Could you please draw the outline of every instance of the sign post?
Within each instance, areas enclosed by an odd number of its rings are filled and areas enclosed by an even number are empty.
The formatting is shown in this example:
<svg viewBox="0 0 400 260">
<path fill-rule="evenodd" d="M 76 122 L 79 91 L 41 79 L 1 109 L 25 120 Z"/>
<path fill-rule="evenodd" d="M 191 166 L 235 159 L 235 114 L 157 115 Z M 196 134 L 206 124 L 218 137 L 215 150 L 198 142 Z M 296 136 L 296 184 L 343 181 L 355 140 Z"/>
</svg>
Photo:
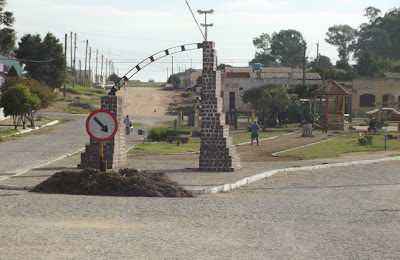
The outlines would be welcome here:
<svg viewBox="0 0 400 260">
<path fill-rule="evenodd" d="M 90 114 L 86 121 L 86 128 L 87 132 L 91 138 L 95 140 L 100 142 L 100 168 L 99 166 L 101 172 L 106 172 L 107 166 L 107 162 L 105 159 L 103 162 L 104 152 L 104 142 L 109 140 L 114 137 L 118 129 L 118 123 L 116 117 L 109 111 L 104 109 L 100 109 L 95 111 Z"/>
</svg>

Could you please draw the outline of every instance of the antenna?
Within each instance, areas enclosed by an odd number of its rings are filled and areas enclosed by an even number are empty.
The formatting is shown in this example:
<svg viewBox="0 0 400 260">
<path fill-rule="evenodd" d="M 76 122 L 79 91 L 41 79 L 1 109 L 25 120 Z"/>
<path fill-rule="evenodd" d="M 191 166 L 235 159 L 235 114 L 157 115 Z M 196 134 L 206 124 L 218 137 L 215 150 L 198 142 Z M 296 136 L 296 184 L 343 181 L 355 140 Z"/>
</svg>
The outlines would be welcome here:
<svg viewBox="0 0 400 260">
<path fill-rule="evenodd" d="M 188 0 L 185 0 L 186 3 L 195 21 L 202 35 L 204 40 L 206 40 L 206 38 L 201 29 L 194 15 L 188 2 L 186 1 Z"/>
</svg>

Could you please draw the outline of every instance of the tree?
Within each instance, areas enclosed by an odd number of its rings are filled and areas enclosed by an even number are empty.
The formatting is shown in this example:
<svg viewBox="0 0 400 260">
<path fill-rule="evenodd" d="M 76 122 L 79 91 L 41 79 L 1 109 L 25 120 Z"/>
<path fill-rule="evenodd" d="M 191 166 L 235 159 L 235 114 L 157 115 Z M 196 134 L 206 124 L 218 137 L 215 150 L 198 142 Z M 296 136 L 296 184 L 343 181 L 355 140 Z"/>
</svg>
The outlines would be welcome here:
<svg viewBox="0 0 400 260">
<path fill-rule="evenodd" d="M 167 81 L 168 84 L 172 84 L 173 81 L 173 88 L 179 88 L 181 80 L 179 76 L 176 74 L 172 74 Z"/>
<path fill-rule="evenodd" d="M 202 84 L 202 76 L 199 76 L 196 81 L 196 84 Z"/>
<path fill-rule="evenodd" d="M 369 76 L 369 77 L 373 76 L 373 64 L 375 61 L 375 56 L 369 49 L 365 49 L 365 50 L 361 52 L 357 61 L 357 63 L 356 68 L 358 73 L 362 76 Z"/>
<path fill-rule="evenodd" d="M 264 66 L 268 66 L 272 63 L 276 62 L 275 56 L 274 58 L 270 53 L 271 53 L 271 45 L 270 47 L 271 42 L 271 38 L 269 34 L 264 33 L 257 37 L 253 38 L 253 44 L 256 48 L 257 50 L 255 54 L 255 56 L 253 60 L 249 62 L 249 65 L 256 64 L 254 63 L 259 63 L 263 65 Z"/>
<path fill-rule="evenodd" d="M 66 62 L 63 53 L 63 48 L 58 39 L 54 37 L 51 33 L 48 33 L 42 42 L 40 35 L 32 35 L 28 34 L 22 37 L 19 43 L 19 47 L 16 51 L 16 57 L 19 59 L 28 60 L 25 64 L 25 71 L 27 71 L 29 75 L 38 81 L 44 81 L 52 89 L 61 87 L 66 76 Z M 29 62 L 29 60 L 38 61 L 40 62 Z"/>
<path fill-rule="evenodd" d="M 313 67 L 324 67 L 329 68 L 333 67 L 333 65 L 329 57 L 323 55 L 319 55 L 319 57 L 317 58 L 312 62 L 309 64 Z"/>
<path fill-rule="evenodd" d="M 303 59 L 303 53 L 306 43 L 301 33 L 295 30 L 288 29 L 290 30 L 282 30 L 278 33 L 273 33 L 271 40 L 271 54 L 280 62 L 282 66 L 289 67 L 297 67 L 302 65 Z"/>
<path fill-rule="evenodd" d="M 113 83 L 117 83 L 120 79 L 120 77 L 114 73 L 109 76 L 109 80 L 115 82 Z"/>
<path fill-rule="evenodd" d="M 273 84 L 263 85 L 263 86 L 250 89 L 244 92 L 242 99 L 244 103 L 249 103 L 254 109 L 258 110 L 261 116 L 263 129 L 265 129 L 266 125 L 268 121 L 276 122 L 279 114 L 283 112 L 284 113 L 286 112 L 290 104 L 290 97 L 282 86 Z"/>
<path fill-rule="evenodd" d="M 280 65 L 287 67 L 297 67 L 301 66 L 303 59 L 303 53 L 306 43 L 301 33 L 295 30 L 282 30 L 278 33 L 274 32 L 271 37 L 267 34 L 263 33 L 258 37 L 253 38 L 253 44 L 257 49 L 255 56 L 253 60 L 249 62 L 249 66 L 255 63 L 260 63 L 264 66 L 269 66 L 272 64 L 280 63 Z"/>
<path fill-rule="evenodd" d="M 7 78 L 14 77 L 19 77 L 18 73 L 14 66 L 11 66 L 10 70 L 8 71 Z"/>
<path fill-rule="evenodd" d="M 23 129 L 25 129 L 26 117 L 26 113 L 32 110 L 36 110 L 40 108 L 40 100 L 34 93 L 33 95 L 27 86 L 21 85 L 17 85 L 9 88 L 4 92 L 0 100 L 0 105 L 4 108 L 4 112 L 5 116 L 12 115 L 15 130 L 21 121 L 23 125 Z"/>
<path fill-rule="evenodd" d="M 388 34 L 385 30 L 378 28 L 367 28 L 361 32 L 356 45 L 357 51 L 355 51 L 355 57 L 359 57 L 362 51 L 367 48 L 377 57 L 384 58 L 388 58 L 392 56 L 392 44 Z"/>
<path fill-rule="evenodd" d="M 366 16 L 368 18 L 370 23 L 373 23 L 376 19 L 381 14 L 381 10 L 371 6 L 364 9 L 364 13 L 365 11 L 364 16 Z"/>
<path fill-rule="evenodd" d="M 350 54 L 353 48 L 353 45 L 357 35 L 357 30 L 354 29 L 348 25 L 334 25 L 327 30 L 329 31 L 325 34 L 329 37 L 324 39 L 326 42 L 335 46 L 337 46 L 337 48 L 340 60 L 344 61 L 348 61 L 349 59 Z"/>
<path fill-rule="evenodd" d="M 15 48 L 16 37 L 16 33 L 12 28 L 13 24 L 15 20 L 12 12 L 4 11 L 4 7 L 6 6 L 7 2 L 6 0 L 0 0 L 0 25 L 4 25 L 6 27 L 1 29 L 0 30 L 0 53 L 4 55 L 9 55 Z"/>
<path fill-rule="evenodd" d="M 37 81 L 29 77 L 23 76 L 19 78 L 15 77 L 8 77 L 6 82 L 3 84 L 3 88 L 6 90 L 13 86 L 22 85 L 28 88 L 30 92 L 39 98 L 40 102 L 40 107 L 34 106 L 33 105 L 32 109 L 26 112 L 25 116 L 30 122 L 30 126 L 35 127 L 35 122 L 34 117 L 36 113 L 39 109 L 45 109 L 51 106 L 55 102 L 56 98 L 56 94 L 52 91 L 48 87 L 44 86 Z"/>
</svg>

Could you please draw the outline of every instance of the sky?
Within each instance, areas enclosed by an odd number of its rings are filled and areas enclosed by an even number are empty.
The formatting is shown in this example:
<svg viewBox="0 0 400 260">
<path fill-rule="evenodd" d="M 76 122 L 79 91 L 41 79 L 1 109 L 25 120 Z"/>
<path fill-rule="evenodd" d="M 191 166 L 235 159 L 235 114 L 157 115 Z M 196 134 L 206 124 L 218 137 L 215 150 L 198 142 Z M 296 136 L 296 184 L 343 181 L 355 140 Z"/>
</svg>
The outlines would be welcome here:
<svg viewBox="0 0 400 260">
<path fill-rule="evenodd" d="M 112 61 L 117 74 L 122 77 L 126 74 L 132 80 L 165 82 L 173 69 L 174 74 L 190 68 L 201 69 L 202 50 L 195 50 L 178 53 L 159 59 L 132 76 L 128 71 L 147 58 L 160 51 L 181 45 L 202 42 L 204 39 L 187 5 L 185 0 L 107 0 L 7 0 L 6 11 L 14 12 L 15 22 L 13 27 L 16 31 L 19 38 L 27 34 L 40 34 L 43 39 L 49 31 L 56 36 L 63 45 L 67 33 L 67 61 L 70 66 L 71 32 L 77 35 L 76 65 L 80 59 L 84 69 L 86 42 L 91 49 L 91 70 L 96 71 L 96 58 L 98 54 L 97 70 L 100 75 L 102 55 L 104 61 Z M 330 58 L 333 63 L 338 59 L 336 48 L 325 41 L 327 29 L 334 25 L 346 24 L 355 28 L 368 21 L 364 14 L 364 9 L 370 6 L 380 9 L 383 14 L 394 8 L 400 8 L 399 0 L 305 0 L 301 1 L 295 0 L 187 0 L 198 23 L 205 23 L 205 16 L 198 14 L 197 10 L 214 10 L 213 14 L 207 14 L 207 24 L 213 23 L 213 27 L 208 27 L 208 40 L 215 42 L 219 64 L 222 63 L 234 66 L 248 66 L 248 62 L 253 59 L 256 49 L 252 43 L 253 38 L 265 33 L 271 35 L 282 30 L 294 29 L 300 32 L 307 43 L 307 55 L 310 61 L 316 58 L 317 52 L 317 43 L 319 43 L 319 53 Z M 105 65 L 103 65 L 103 76 L 105 72 Z"/>
</svg>

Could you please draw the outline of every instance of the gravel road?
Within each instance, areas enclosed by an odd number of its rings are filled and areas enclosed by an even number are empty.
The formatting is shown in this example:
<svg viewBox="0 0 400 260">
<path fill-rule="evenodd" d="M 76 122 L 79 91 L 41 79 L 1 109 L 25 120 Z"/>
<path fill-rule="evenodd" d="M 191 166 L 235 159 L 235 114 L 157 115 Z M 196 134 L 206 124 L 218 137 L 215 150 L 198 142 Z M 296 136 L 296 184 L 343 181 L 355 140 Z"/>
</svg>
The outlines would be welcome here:
<svg viewBox="0 0 400 260">
<path fill-rule="evenodd" d="M 22 191 L 10 191 L 0 190 L 0 239 L 0 259 L 213 259 L 399 259 L 400 227 L 400 178 L 398 172 L 398 163 L 379 163 L 344 168 L 280 174 L 230 192 L 188 199 L 164 198 L 130 198 L 35 194 Z"/>
</svg>

